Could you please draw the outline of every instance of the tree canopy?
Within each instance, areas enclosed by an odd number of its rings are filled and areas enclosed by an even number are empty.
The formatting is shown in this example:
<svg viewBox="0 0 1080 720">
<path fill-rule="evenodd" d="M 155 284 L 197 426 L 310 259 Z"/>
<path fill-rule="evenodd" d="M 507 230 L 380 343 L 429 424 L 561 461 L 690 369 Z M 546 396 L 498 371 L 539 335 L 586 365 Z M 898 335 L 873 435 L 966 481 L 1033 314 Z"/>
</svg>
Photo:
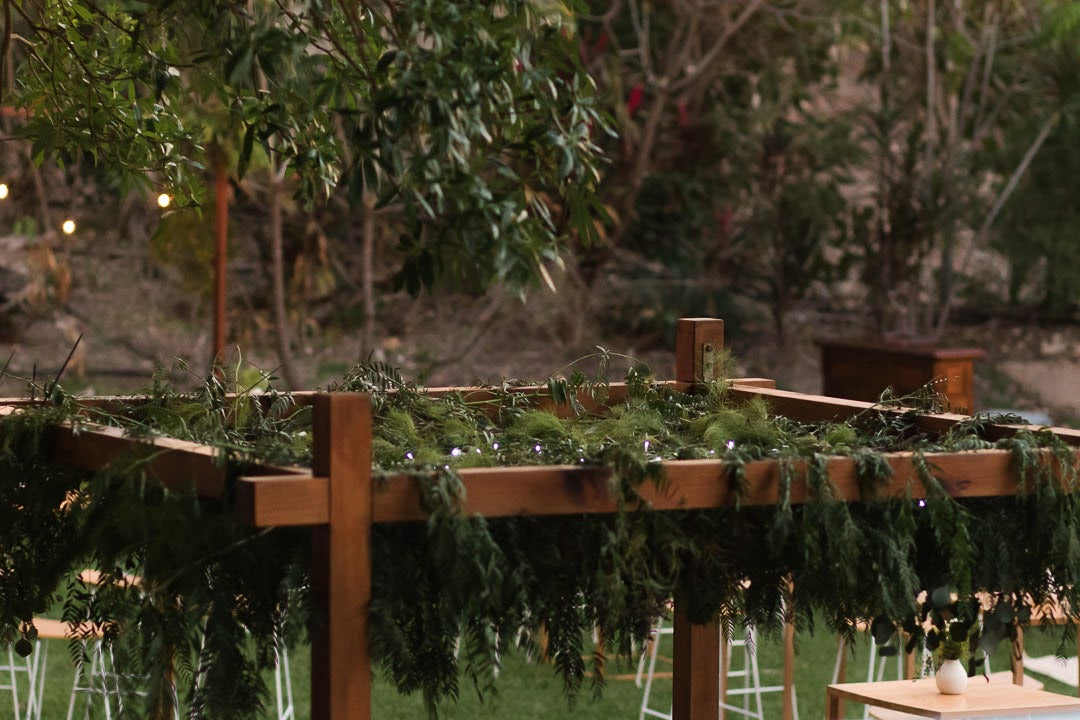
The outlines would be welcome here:
<svg viewBox="0 0 1080 720">
<path fill-rule="evenodd" d="M 367 191 L 382 205 L 399 204 L 408 229 L 400 239 L 404 265 L 398 279 L 413 292 L 450 272 L 481 287 L 498 280 L 517 286 L 542 275 L 541 263 L 559 258 L 560 240 L 568 223 L 587 236 L 592 234 L 599 155 L 594 138 L 607 127 L 592 99 L 592 82 L 578 65 L 572 13 L 561 3 L 526 0 L 290 3 L 267 0 L 217 2 L 53 0 L 8 3 L 7 44 L 18 36 L 20 59 L 7 102 L 27 109 L 24 132 L 37 158 L 87 156 L 104 166 L 161 183 L 195 204 L 202 198 L 202 170 L 210 163 L 227 162 L 238 179 L 254 164 L 273 158 L 296 178 L 299 197 L 311 201 L 344 185 L 353 204 Z"/>
</svg>

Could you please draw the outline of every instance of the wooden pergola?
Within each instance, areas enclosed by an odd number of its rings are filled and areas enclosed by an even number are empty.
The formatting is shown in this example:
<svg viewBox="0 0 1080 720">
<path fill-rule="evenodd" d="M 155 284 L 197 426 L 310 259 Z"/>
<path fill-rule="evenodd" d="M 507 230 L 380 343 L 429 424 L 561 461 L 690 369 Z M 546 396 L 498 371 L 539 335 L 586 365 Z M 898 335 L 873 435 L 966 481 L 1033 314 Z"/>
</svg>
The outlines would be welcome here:
<svg viewBox="0 0 1080 720">
<path fill-rule="evenodd" d="M 368 613 L 371 596 L 371 532 L 373 524 L 424 521 L 417 480 L 404 474 L 372 483 L 371 404 L 367 395 L 346 393 L 295 393 L 294 398 L 313 407 L 314 459 L 312 468 L 262 466 L 237 481 L 235 501 L 236 520 L 253 527 L 311 526 L 314 535 L 313 582 L 328 619 L 312 647 L 312 720 L 368 720 L 371 716 L 371 666 L 368 648 Z M 607 468 L 555 465 L 519 467 L 468 468 L 457 471 L 465 488 L 464 513 L 489 517 L 615 513 L 617 504 L 609 492 Z M 226 475 L 214 449 L 179 440 L 133 438 L 114 428 L 62 425 L 52 429 L 52 453 L 56 461 L 94 471 L 138 447 L 150 447 L 148 474 L 168 487 L 195 488 L 202 497 L 216 498 L 224 494 Z M 721 689 L 721 632 L 718 624 L 690 625 L 675 598 L 673 709 L 675 720 L 717 720 Z M 737 496 L 726 464 L 718 460 L 674 460 L 663 462 L 666 487 L 643 486 L 639 492 L 655 511 L 731 507 Z M 1014 496 L 1021 482 L 1007 450 L 932 454 L 934 474 L 949 494 L 958 498 Z M 838 421 L 867 411 L 904 412 L 867 403 L 777 390 L 770 379 L 732 380 L 730 394 L 736 400 L 764 397 L 775 412 L 802 421 Z M 684 392 L 713 377 L 713 362 L 724 344 L 722 320 L 685 318 L 678 323 L 675 380 L 659 383 Z M 747 462 L 742 506 L 773 506 L 781 497 L 781 474 L 777 461 Z M 911 453 L 898 452 L 885 456 L 893 471 L 890 486 L 880 492 L 917 498 L 925 494 Z M 828 460 L 828 473 L 838 499 L 853 502 L 861 500 L 854 459 L 838 457 Z M 922 414 L 917 425 L 931 433 L 943 433 L 968 416 L 951 414 Z M 808 500 L 806 468 L 796 464 L 790 502 L 798 504 Z M 1080 446 L 1080 431 L 1053 427 L 1052 432 L 1072 446 Z M 467 392 L 472 400 L 482 400 L 488 391 L 478 388 L 442 388 L 429 393 Z M 987 430 L 991 438 L 1009 437 L 1024 426 L 994 425 Z M 0 400 L 0 413 L 15 412 L 29 400 Z M 784 670 L 785 685 L 791 686 L 793 659 L 789 641 Z M 625 385 L 612 384 L 609 403 L 625 397 Z M 537 402 L 553 404 L 544 387 L 533 387 Z M 792 718 L 792 697 L 784 695 L 784 719 Z M 116 403 L 114 398 L 84 400 L 88 405 Z M 1044 451 L 1044 462 L 1054 463 L 1050 451 Z"/>
</svg>

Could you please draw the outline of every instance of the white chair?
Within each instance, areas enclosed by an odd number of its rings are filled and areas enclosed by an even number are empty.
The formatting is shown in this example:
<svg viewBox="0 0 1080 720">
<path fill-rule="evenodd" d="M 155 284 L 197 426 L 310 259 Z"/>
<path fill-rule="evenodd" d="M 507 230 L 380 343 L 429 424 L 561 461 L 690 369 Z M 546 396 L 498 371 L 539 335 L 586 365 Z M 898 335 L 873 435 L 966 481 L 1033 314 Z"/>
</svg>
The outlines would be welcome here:
<svg viewBox="0 0 1080 720">
<path fill-rule="evenodd" d="M 102 696 L 105 706 L 106 720 L 111 720 L 111 708 L 110 693 L 118 704 L 120 700 L 119 685 L 119 677 L 115 672 L 111 652 L 105 649 L 100 639 L 91 651 L 91 666 L 90 677 L 86 685 L 78 686 L 79 676 L 76 676 L 72 691 L 67 720 L 71 720 L 77 693 L 97 694 Z M 274 676 L 276 720 L 295 720 L 296 716 L 287 646 L 277 637 L 274 646 L 275 660 Z M 87 568 L 80 573 L 79 580 L 88 585 L 100 585 L 103 579 L 100 572 Z M 124 575 L 120 581 L 127 587 L 139 588 L 143 582 L 138 576 Z M 179 703 L 175 703 L 174 714 L 179 719 Z"/>
<path fill-rule="evenodd" d="M 73 720 L 80 695 L 84 697 L 83 719 L 88 720 L 95 699 L 100 699 L 106 720 L 112 720 L 115 702 L 117 712 L 122 709 L 122 696 L 119 685 L 120 678 L 116 671 L 112 653 L 102 638 L 98 636 L 84 640 L 86 651 L 90 661 L 89 668 L 84 664 L 76 668 L 72 683 L 66 720 Z"/>
<path fill-rule="evenodd" d="M 35 642 L 33 650 L 27 657 L 17 657 L 12 644 L 7 647 L 7 663 L 0 666 L 0 691 L 7 691 L 11 693 L 13 705 L 13 719 L 41 720 L 41 706 L 44 688 L 44 673 L 47 649 L 42 642 Z M 20 705 L 19 687 L 22 675 L 26 677 L 26 699 L 25 708 Z"/>
<path fill-rule="evenodd" d="M 784 685 L 762 686 L 756 651 L 757 636 L 754 627 L 749 627 L 744 638 L 729 640 L 727 650 L 729 658 L 733 658 L 737 648 L 742 651 L 742 665 L 737 669 L 729 662 L 727 678 L 741 681 L 739 687 L 728 687 L 720 702 L 720 708 L 757 720 L 765 720 L 763 694 L 786 691 Z M 661 617 L 650 634 L 649 646 L 640 658 L 635 682 L 640 688 L 644 682 L 642 700 L 639 713 L 639 720 L 644 720 L 646 716 L 672 720 L 671 708 L 666 712 L 649 706 L 656 670 L 661 636 L 673 634 L 673 627 L 666 627 Z M 798 720 L 797 697 L 792 686 L 794 717 Z M 736 705 L 726 702 L 729 697 L 742 697 L 742 705 Z M 646 655 L 648 655 L 646 672 Z"/>
</svg>

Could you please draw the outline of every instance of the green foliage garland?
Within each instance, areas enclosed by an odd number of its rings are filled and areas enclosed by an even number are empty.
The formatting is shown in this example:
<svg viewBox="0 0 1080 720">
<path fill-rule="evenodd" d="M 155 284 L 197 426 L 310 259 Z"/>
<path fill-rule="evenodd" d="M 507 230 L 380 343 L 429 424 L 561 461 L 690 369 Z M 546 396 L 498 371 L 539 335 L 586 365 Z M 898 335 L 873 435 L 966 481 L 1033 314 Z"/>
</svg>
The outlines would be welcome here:
<svg viewBox="0 0 1080 720">
<path fill-rule="evenodd" d="M 627 397 L 602 413 L 585 409 L 609 394 L 607 383 L 578 374 L 548 382 L 549 395 L 573 409 L 562 419 L 512 384 L 469 391 L 433 398 L 384 367 L 358 367 L 335 389 L 368 391 L 375 411 L 374 448 L 377 477 L 406 472 L 421 480 L 428 522 L 376 525 L 370 635 L 374 662 L 401 692 L 421 691 L 431 708 L 460 693 L 462 679 L 481 693 L 492 691 L 499 653 L 517 643 L 534 652 L 541 627 L 547 632 L 546 652 L 573 697 L 589 676 L 599 692 L 608 657 L 632 658 L 656 618 L 677 594 L 692 621 L 718 620 L 730 628 L 752 621 L 761 633 L 778 632 L 787 611 L 806 632 L 822 617 L 830 631 L 853 635 L 858 620 L 873 619 L 872 630 L 883 645 L 905 628 L 911 646 L 923 639 L 924 620 L 938 628 L 924 638 L 935 645 L 943 628 L 968 633 L 973 650 L 987 650 L 1030 620 L 1030 607 L 1057 600 L 1079 608 L 1080 540 L 1073 452 L 1051 434 L 1023 431 L 996 443 L 984 438 L 988 419 L 979 415 L 937 438 L 919 430 L 916 413 L 867 412 L 845 423 L 805 424 L 772 415 L 764 401 L 733 404 L 722 381 L 691 395 L 652 383 L 644 368 L 629 372 Z M 311 416 L 287 395 L 230 394 L 212 377 L 198 393 L 177 393 L 159 377 L 145 401 L 105 411 L 85 408 L 53 387 L 43 403 L 0 420 L 0 633 L 26 651 L 33 635 L 28 619 L 61 601 L 65 621 L 97 623 L 132 676 L 146 677 L 150 692 L 125 706 L 140 717 L 170 712 L 175 682 L 192 717 L 247 718 L 256 716 L 267 692 L 258 673 L 273 664 L 275 643 L 294 643 L 323 621 L 311 608 L 308 533 L 292 529 L 249 530 L 233 523 L 229 498 L 210 502 L 147 482 L 144 457 L 131 457 L 91 476 L 47 463 L 48 426 L 56 422 L 103 422 L 146 434 L 165 434 L 220 447 L 238 474 L 246 461 L 305 463 L 310 456 Z M 482 518 L 462 514 L 461 467 L 559 463 L 609 466 L 620 511 L 610 516 Z M 727 461 L 732 479 L 745 491 L 745 463 L 770 458 L 780 463 L 783 494 L 777 506 L 652 513 L 636 491 L 643 482 L 664 483 L 661 460 L 711 457 Z M 1009 449 L 1024 478 L 1024 492 L 1014 497 L 954 501 L 934 477 L 933 452 L 995 448 Z M 925 501 L 886 497 L 879 491 L 891 472 L 881 453 L 902 450 L 914 453 L 927 494 Z M 854 457 L 863 503 L 838 500 L 826 472 L 827 458 L 838 455 Z M 803 505 L 791 503 L 791 486 L 804 466 L 812 498 Z M 981 634 L 973 632 L 976 592 L 989 593 Z M 91 587 L 74 578 L 86 566 L 104 572 L 103 583 Z M 1038 449 L 1052 448 L 1057 462 L 1041 462 Z"/>
</svg>

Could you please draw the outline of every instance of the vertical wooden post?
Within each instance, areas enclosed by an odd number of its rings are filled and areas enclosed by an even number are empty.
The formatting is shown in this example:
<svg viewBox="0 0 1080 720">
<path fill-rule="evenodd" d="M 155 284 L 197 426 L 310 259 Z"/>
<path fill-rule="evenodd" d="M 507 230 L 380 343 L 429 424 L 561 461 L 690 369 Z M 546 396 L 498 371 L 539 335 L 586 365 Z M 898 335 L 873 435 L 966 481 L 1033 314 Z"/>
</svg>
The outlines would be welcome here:
<svg viewBox="0 0 1080 720">
<path fill-rule="evenodd" d="M 674 625 L 673 690 L 672 720 L 718 720 L 720 713 L 720 630 L 718 624 L 692 625 L 676 600 Z"/>
<path fill-rule="evenodd" d="M 675 598 L 673 690 L 673 720 L 718 720 L 720 712 L 721 634 L 719 624 L 692 625 L 687 618 L 679 598 Z M 711 319 L 679 319 L 677 326 L 676 357 L 676 380 L 683 382 L 700 382 L 711 378 L 711 359 L 723 349 L 723 321 Z"/>
<path fill-rule="evenodd" d="M 713 379 L 712 373 L 714 368 L 713 360 L 718 357 L 724 346 L 724 324 L 722 320 L 703 318 L 690 318 L 677 320 L 676 355 L 676 367 L 675 380 L 682 382 L 701 382 Z"/>
<path fill-rule="evenodd" d="M 313 530 L 313 588 L 318 606 L 324 609 L 325 624 L 315 628 L 312 646 L 311 720 L 371 720 L 371 674 L 368 641 L 368 615 L 371 592 L 371 546 L 372 500 L 371 475 L 371 410 L 369 397 L 361 394 L 335 393 L 315 397 L 313 420 L 313 470 L 315 475 L 329 478 L 329 524 Z"/>
</svg>

